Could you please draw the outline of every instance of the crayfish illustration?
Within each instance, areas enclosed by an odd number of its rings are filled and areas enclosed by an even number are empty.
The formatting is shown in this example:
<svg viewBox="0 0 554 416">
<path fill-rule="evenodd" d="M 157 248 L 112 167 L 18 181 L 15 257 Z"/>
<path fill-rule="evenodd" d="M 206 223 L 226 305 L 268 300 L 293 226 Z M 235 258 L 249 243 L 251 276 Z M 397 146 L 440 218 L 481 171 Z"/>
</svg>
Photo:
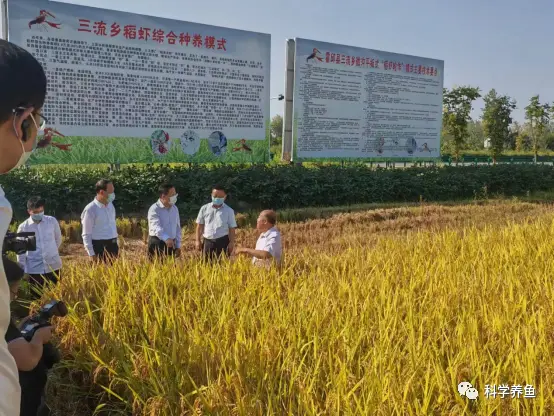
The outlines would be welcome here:
<svg viewBox="0 0 554 416">
<path fill-rule="evenodd" d="M 71 144 L 60 144 L 52 141 L 54 136 L 61 137 L 66 137 L 54 129 L 50 128 L 46 128 L 44 131 L 44 135 L 42 139 L 37 143 L 37 148 L 47 148 L 48 146 L 52 146 L 64 151 L 70 151 Z"/>
<path fill-rule="evenodd" d="M 320 62 L 324 61 L 323 60 L 320 56 L 317 55 L 321 53 L 317 48 L 314 48 L 312 54 L 307 57 L 306 62 L 307 62 L 311 59 L 316 59 Z"/>
<path fill-rule="evenodd" d="M 30 30 L 33 25 L 40 25 L 40 27 L 46 29 L 47 31 L 47 27 L 42 25 L 47 25 L 51 27 L 56 29 L 60 29 L 61 23 L 56 23 L 50 22 L 47 20 L 48 16 L 49 16 L 55 19 L 56 17 L 51 13 L 45 10 L 41 10 L 38 17 L 37 17 L 33 20 L 29 22 L 29 28 Z"/>
<path fill-rule="evenodd" d="M 233 152 L 241 151 L 252 152 L 252 149 L 248 146 L 246 145 L 246 141 L 245 139 L 241 139 L 239 142 L 241 144 L 239 147 L 235 148 L 233 148 Z"/>
</svg>

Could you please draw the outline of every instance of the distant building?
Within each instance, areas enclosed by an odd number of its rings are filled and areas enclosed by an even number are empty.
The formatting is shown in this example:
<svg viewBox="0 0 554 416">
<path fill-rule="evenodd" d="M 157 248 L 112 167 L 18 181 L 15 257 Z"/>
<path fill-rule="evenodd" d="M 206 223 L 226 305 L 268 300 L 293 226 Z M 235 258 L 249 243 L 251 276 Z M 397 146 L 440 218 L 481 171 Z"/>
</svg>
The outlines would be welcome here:
<svg viewBox="0 0 554 416">
<path fill-rule="evenodd" d="M 488 138 L 484 140 L 484 148 L 487 149 L 491 148 L 492 142 L 491 144 L 491 140 L 492 139 Z"/>
</svg>

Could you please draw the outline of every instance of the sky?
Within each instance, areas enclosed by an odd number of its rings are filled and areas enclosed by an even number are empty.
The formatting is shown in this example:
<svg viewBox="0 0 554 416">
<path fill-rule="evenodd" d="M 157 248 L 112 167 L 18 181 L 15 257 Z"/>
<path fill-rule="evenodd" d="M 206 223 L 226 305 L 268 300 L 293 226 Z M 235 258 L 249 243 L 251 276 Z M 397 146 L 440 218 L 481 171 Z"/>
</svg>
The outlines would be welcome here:
<svg viewBox="0 0 554 416">
<path fill-rule="evenodd" d="M 445 60 L 445 87 L 450 88 L 456 85 L 468 85 L 480 87 L 483 95 L 492 88 L 515 99 L 518 107 L 513 118 L 521 123 L 524 119 L 524 108 L 532 95 L 540 94 L 541 101 L 554 102 L 554 83 L 551 75 L 554 68 L 554 53 L 551 47 L 551 30 L 554 13 L 554 2 L 546 0 L 466 0 L 462 1 L 430 0 L 318 0 L 237 0 L 233 1 L 213 0 L 65 0 L 70 3 L 85 5 L 271 34 L 272 42 L 271 65 L 271 97 L 284 93 L 285 55 L 285 39 L 296 37 Z M 283 101 L 272 100 L 270 114 L 283 114 Z M 478 99 L 474 105 L 473 117 L 480 117 L 483 101 Z"/>
</svg>

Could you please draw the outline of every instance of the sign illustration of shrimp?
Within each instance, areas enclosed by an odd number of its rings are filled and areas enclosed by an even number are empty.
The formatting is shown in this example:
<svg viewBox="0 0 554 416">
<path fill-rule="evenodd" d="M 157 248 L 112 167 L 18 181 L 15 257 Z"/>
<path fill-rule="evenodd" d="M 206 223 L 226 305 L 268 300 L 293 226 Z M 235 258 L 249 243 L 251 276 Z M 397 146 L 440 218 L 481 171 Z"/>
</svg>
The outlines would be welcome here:
<svg viewBox="0 0 554 416">
<path fill-rule="evenodd" d="M 56 29 L 60 29 L 61 23 L 54 23 L 47 20 L 48 16 L 49 16 L 55 19 L 56 17 L 51 13 L 45 10 L 41 10 L 38 17 L 28 23 L 30 30 L 33 25 L 38 25 L 38 27 L 42 29 L 47 31 L 49 26 Z"/>
<path fill-rule="evenodd" d="M 312 59 L 316 59 L 320 62 L 324 61 L 323 60 L 320 56 L 317 55 L 321 53 L 317 48 L 314 48 L 312 54 L 307 57 L 306 62 L 307 62 Z"/>
<path fill-rule="evenodd" d="M 60 133 L 56 130 L 52 128 L 45 128 L 43 138 L 39 140 L 37 144 L 37 148 L 46 148 L 52 146 L 64 151 L 70 151 L 71 144 L 62 144 L 51 141 L 55 136 L 60 137 L 66 137 Z"/>
<path fill-rule="evenodd" d="M 246 140 L 244 139 L 239 140 L 240 146 L 236 148 L 233 148 L 233 152 L 241 151 L 252 152 L 252 149 L 248 146 L 246 144 Z"/>
</svg>

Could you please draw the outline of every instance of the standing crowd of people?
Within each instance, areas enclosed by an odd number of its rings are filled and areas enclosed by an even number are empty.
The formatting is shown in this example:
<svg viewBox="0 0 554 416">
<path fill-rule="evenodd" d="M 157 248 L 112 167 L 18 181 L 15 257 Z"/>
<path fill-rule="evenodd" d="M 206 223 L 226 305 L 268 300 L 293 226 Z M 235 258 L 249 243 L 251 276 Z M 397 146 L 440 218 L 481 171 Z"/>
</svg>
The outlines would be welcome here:
<svg viewBox="0 0 554 416">
<path fill-rule="evenodd" d="M 52 327 L 44 327 L 37 330 L 31 340 L 26 340 L 11 317 L 10 304 L 17 296 L 19 284 L 24 275 L 28 274 L 34 298 L 38 298 L 46 282 L 57 283 L 62 276 L 62 261 L 59 251 L 62 240 L 60 225 L 55 217 L 46 214 L 47 201 L 39 196 L 33 196 L 27 202 L 28 218 L 19 225 L 18 232 L 33 232 L 36 238 L 36 250 L 18 254 L 16 263 L 3 254 L 0 264 L 0 330 L 6 335 L 0 338 L 0 416 L 33 416 L 50 414 L 44 399 L 46 376 L 42 363 L 43 346 L 51 340 Z M 0 174 L 6 174 L 25 164 L 37 146 L 37 135 L 45 128 L 48 119 L 42 114 L 47 88 L 47 80 L 42 66 L 28 51 L 0 38 L 0 83 L 2 90 L 0 97 Z M 235 248 L 235 233 L 237 226 L 234 210 L 225 203 L 227 195 L 223 187 L 215 186 L 212 191 L 212 200 L 200 208 L 196 221 L 195 249 L 203 254 L 204 259 L 211 261 L 234 254 L 252 257 L 253 264 L 262 266 L 281 265 L 281 237 L 276 225 L 276 213 L 271 210 L 262 211 L 257 220 L 257 228 L 260 233 L 255 249 Z M 119 256 L 118 232 L 116 224 L 115 189 L 112 181 L 103 179 L 97 182 L 95 198 L 84 208 L 81 216 L 83 245 L 88 257 L 98 262 L 108 262 Z M 159 189 L 159 198 L 148 210 L 149 238 L 147 252 L 151 259 L 155 257 L 180 256 L 182 247 L 180 218 L 176 204 L 178 195 L 174 185 L 162 184 Z M 0 241 L 4 240 L 12 219 L 12 207 L 0 186 Z M 33 380 L 31 386 L 21 380 Z"/>
<path fill-rule="evenodd" d="M 195 249 L 203 254 L 204 260 L 213 261 L 236 254 L 250 256 L 254 265 L 267 266 L 275 265 L 280 268 L 282 248 L 280 233 L 276 227 L 276 213 L 272 210 L 263 210 L 257 220 L 257 228 L 260 233 L 255 249 L 235 248 L 235 233 L 237 226 L 234 210 L 226 204 L 227 193 L 224 187 L 217 185 L 212 188 L 211 201 L 201 207 L 196 219 Z M 113 203 L 115 199 L 115 188 L 113 182 L 105 178 L 96 183 L 96 197 L 85 208 L 81 216 L 83 244 L 88 255 L 92 260 L 104 262 L 113 260 L 119 256 L 118 234 L 116 222 L 116 210 Z M 162 259 L 169 256 L 176 257 L 181 256 L 182 240 L 182 231 L 179 212 L 176 205 L 178 196 L 175 185 L 164 183 L 159 186 L 158 192 L 159 198 L 148 210 L 148 239 L 147 252 L 150 259 L 157 257 Z"/>
</svg>

